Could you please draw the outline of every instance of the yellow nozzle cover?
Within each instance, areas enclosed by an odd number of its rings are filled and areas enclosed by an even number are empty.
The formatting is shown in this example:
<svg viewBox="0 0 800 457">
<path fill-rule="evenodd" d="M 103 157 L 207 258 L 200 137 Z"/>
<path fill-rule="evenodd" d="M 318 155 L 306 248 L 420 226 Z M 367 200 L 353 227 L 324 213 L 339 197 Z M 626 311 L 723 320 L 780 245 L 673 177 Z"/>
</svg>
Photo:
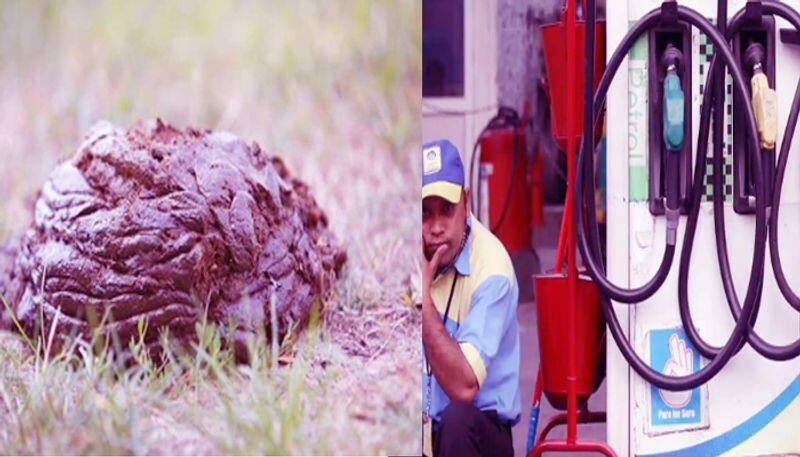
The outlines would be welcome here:
<svg viewBox="0 0 800 457">
<path fill-rule="evenodd" d="M 752 103 L 755 114 L 761 146 L 767 149 L 774 149 L 777 135 L 777 98 L 775 90 L 770 88 L 766 76 L 762 71 L 754 75 L 751 80 L 752 99 Z"/>
</svg>

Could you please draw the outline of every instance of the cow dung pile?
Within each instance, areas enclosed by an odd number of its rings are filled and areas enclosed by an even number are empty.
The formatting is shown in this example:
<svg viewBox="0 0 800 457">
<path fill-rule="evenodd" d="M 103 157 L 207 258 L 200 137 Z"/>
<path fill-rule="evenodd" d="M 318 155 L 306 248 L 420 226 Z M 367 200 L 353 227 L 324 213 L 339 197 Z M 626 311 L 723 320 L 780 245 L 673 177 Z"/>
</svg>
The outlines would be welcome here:
<svg viewBox="0 0 800 457">
<path fill-rule="evenodd" d="M 106 122 L 95 123 L 74 156 L 54 169 L 36 197 L 32 225 L 22 236 L 0 249 L 0 287 L 24 332 L 34 336 L 43 328 L 47 335 L 56 316 L 55 344 L 59 346 L 74 336 L 89 338 L 96 326 L 109 335 L 115 334 L 123 347 L 139 336 L 139 320 L 146 322 L 145 342 L 151 352 L 160 350 L 160 333 L 166 328 L 171 339 L 195 341 L 195 325 L 205 317 L 217 325 L 225 341 L 234 344 L 236 359 L 246 360 L 248 338 L 272 335 L 274 315 L 280 335 L 306 319 L 314 302 L 331 287 L 347 256 L 329 229 L 326 215 L 317 205 L 306 184 L 290 176 L 281 159 L 266 155 L 255 142 L 249 145 L 230 133 L 188 128 L 181 131 L 158 120 L 137 123 L 125 130 Z M 3 326 L 11 326 L 10 313 L 4 313 Z"/>
</svg>

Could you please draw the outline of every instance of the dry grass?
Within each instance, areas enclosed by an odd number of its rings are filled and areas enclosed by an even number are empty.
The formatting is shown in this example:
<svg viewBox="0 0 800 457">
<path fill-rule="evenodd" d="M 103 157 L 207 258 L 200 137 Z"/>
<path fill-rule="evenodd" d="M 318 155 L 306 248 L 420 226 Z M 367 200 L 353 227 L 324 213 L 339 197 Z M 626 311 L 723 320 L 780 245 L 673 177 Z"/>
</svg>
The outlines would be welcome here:
<svg viewBox="0 0 800 457">
<path fill-rule="evenodd" d="M 308 182 L 349 254 L 348 265 L 331 299 L 303 332 L 283 342 L 278 364 L 265 341 L 253 342 L 254 362 L 245 366 L 234 366 L 212 327 L 199 327 L 196 354 L 176 354 L 160 370 L 141 353 L 139 365 L 123 368 L 107 351 L 95 352 L 84 342 L 73 355 L 44 360 L 35 347 L 48 339 L 30 341 L 35 350 L 9 332 L 0 333 L 0 453 L 88 453 L 119 454 L 200 453 L 418 453 L 420 397 L 420 320 L 412 305 L 419 291 L 418 166 L 413 153 L 419 146 L 421 12 L 418 2 L 349 0 L 340 2 L 291 1 L 241 2 L 218 0 L 202 1 L 0 2 L 0 166 L 0 240 L 19 233 L 29 222 L 29 204 L 53 165 L 71 155 L 92 122 L 103 118 L 125 126 L 139 119 L 159 116 L 171 123 L 227 130 L 285 158 L 292 172 Z"/>
</svg>

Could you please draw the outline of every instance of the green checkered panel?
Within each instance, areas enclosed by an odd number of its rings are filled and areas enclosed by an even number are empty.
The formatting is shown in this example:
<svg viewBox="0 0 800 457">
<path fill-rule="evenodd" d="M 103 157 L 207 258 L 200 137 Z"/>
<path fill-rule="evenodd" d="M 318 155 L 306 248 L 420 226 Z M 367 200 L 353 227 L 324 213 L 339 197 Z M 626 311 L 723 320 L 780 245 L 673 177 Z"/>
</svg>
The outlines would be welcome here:
<svg viewBox="0 0 800 457">
<path fill-rule="evenodd" d="M 724 133 L 723 137 L 724 149 L 724 189 L 725 201 L 732 202 L 733 190 L 732 149 L 733 145 L 732 102 L 732 77 L 726 72 L 725 78 Z M 708 72 L 713 55 L 713 45 L 709 43 L 706 35 L 695 31 L 698 35 L 697 45 L 693 51 L 698 65 L 699 81 L 695 82 L 699 85 L 699 95 L 701 100 L 706 86 L 705 78 Z M 704 182 L 705 186 L 702 201 L 711 201 L 713 197 L 713 144 L 712 135 L 709 135 L 709 140 L 705 163 L 706 167 L 706 173 Z"/>
</svg>

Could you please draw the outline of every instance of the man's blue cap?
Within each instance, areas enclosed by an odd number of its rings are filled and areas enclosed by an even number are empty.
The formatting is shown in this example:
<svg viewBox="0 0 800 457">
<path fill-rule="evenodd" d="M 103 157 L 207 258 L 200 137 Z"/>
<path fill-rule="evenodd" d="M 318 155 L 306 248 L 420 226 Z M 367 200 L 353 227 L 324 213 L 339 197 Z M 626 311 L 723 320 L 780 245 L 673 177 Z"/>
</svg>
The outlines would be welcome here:
<svg viewBox="0 0 800 457">
<path fill-rule="evenodd" d="M 422 151 L 423 164 L 422 195 L 423 199 L 429 196 L 438 196 L 444 198 L 454 204 L 459 202 L 464 185 L 464 169 L 458 149 L 448 140 L 440 140 L 423 144 Z"/>
</svg>

